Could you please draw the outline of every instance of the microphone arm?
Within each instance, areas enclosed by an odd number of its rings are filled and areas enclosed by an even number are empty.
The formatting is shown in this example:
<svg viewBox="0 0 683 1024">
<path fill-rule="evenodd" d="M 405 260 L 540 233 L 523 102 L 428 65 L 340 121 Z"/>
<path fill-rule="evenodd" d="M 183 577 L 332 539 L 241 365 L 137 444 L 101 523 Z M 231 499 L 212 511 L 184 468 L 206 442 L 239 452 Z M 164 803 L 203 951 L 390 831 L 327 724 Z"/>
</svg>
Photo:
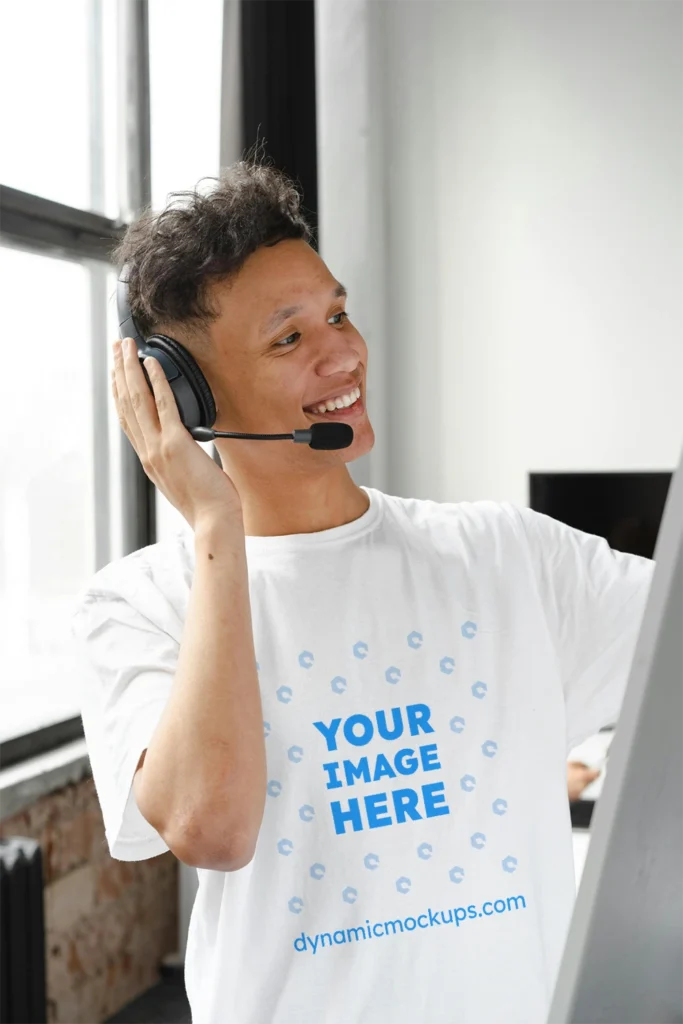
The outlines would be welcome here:
<svg viewBox="0 0 683 1024">
<path fill-rule="evenodd" d="M 296 443 L 307 444 L 311 447 L 318 450 L 336 450 L 348 447 L 352 443 L 354 435 L 350 425 L 342 423 L 315 423 L 310 429 L 296 429 L 288 433 L 269 434 L 216 431 L 211 428 L 200 426 L 188 428 L 193 438 L 198 441 L 203 442 L 211 441 L 219 437 L 256 440 L 291 440 Z"/>
<path fill-rule="evenodd" d="M 274 440 L 285 439 L 302 441 L 304 439 L 294 437 L 294 434 L 298 434 L 305 433 L 310 434 L 310 430 L 306 431 L 296 431 L 288 433 L 274 434 L 259 434 L 216 431 L 210 428 L 204 427 L 194 427 L 189 430 L 194 439 L 203 442 L 210 441 L 217 437 L 221 437 L 245 439 L 254 439 Z M 304 443 L 308 443 L 309 437 Z"/>
</svg>

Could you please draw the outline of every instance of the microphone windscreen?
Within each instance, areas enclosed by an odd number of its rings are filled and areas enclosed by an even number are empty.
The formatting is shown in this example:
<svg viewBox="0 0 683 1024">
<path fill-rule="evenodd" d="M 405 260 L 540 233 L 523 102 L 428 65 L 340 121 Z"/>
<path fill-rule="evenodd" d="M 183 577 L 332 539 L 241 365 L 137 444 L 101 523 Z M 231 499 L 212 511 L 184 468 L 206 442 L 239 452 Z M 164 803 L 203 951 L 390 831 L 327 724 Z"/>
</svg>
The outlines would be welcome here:
<svg viewBox="0 0 683 1024">
<path fill-rule="evenodd" d="M 348 423 L 335 422 L 322 423 L 318 422 L 311 425 L 311 439 L 309 443 L 311 448 L 321 450 L 333 450 L 345 448 L 351 445 L 354 435 L 352 427 Z"/>
</svg>

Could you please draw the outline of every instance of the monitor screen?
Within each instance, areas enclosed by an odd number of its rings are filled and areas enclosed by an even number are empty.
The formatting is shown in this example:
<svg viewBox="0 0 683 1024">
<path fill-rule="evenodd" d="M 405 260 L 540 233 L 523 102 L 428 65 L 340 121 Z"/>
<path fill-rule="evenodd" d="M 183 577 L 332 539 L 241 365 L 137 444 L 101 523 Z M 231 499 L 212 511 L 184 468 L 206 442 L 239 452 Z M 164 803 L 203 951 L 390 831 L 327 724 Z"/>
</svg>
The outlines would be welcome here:
<svg viewBox="0 0 683 1024">
<path fill-rule="evenodd" d="M 615 472 L 530 472 L 529 477 L 529 507 L 577 529 L 605 538 L 613 549 L 652 558 L 673 472 Z"/>
</svg>

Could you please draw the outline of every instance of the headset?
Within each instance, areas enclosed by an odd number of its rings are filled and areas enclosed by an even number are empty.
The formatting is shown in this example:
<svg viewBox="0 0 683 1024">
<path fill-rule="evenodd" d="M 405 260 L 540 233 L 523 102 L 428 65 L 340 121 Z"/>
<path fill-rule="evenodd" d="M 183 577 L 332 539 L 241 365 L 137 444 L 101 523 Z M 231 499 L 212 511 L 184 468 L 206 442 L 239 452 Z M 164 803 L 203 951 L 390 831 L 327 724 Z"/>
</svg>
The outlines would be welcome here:
<svg viewBox="0 0 683 1024">
<path fill-rule="evenodd" d="M 129 336 L 134 340 L 142 369 L 149 388 L 154 391 L 143 361 L 148 356 L 154 357 L 159 363 L 174 395 L 181 421 L 195 440 L 206 442 L 218 437 L 258 440 L 292 440 L 298 443 L 304 443 L 315 449 L 334 450 L 348 447 L 353 441 L 353 428 L 347 423 L 314 423 L 311 428 L 294 430 L 284 434 L 252 434 L 216 431 L 212 428 L 217 414 L 216 405 L 210 387 L 196 361 L 184 346 L 169 336 L 157 332 L 146 339 L 140 331 L 131 311 L 128 296 L 129 268 L 127 264 L 122 267 L 117 279 L 117 309 L 121 340 Z"/>
</svg>

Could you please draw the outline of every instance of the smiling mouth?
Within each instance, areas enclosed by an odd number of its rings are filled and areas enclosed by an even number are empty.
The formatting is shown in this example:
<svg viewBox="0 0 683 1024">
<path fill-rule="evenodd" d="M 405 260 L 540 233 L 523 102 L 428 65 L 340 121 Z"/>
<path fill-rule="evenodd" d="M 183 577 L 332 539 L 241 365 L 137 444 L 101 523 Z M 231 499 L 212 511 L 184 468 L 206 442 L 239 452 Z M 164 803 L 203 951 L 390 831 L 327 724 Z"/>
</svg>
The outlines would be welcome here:
<svg viewBox="0 0 683 1024">
<path fill-rule="evenodd" d="M 360 387 L 356 387 L 346 394 L 338 398 L 304 407 L 303 411 L 309 416 L 321 417 L 329 419 L 347 419 L 356 415 L 363 410 L 364 406 L 362 393 Z M 343 401 L 344 405 L 336 405 Z M 335 403 L 333 408 L 328 407 Z"/>
</svg>

